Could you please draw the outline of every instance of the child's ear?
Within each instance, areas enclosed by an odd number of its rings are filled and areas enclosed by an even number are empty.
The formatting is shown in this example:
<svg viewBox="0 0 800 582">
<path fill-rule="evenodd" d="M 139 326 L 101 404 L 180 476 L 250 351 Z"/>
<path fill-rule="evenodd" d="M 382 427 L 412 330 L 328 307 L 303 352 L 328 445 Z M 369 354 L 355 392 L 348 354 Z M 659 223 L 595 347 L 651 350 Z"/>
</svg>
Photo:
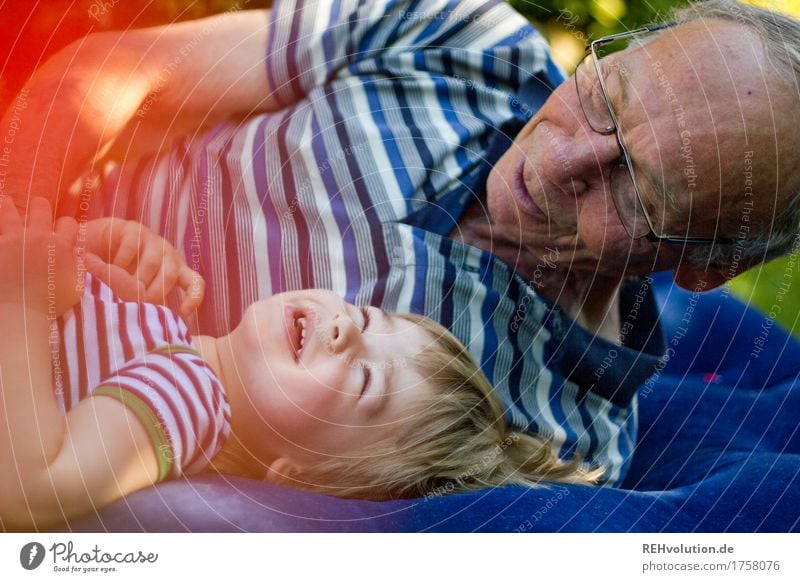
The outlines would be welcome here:
<svg viewBox="0 0 800 582">
<path fill-rule="evenodd" d="M 279 457 L 268 466 L 264 479 L 264 480 L 272 483 L 289 485 L 292 481 L 291 476 L 297 472 L 297 466 L 284 457 Z"/>
</svg>

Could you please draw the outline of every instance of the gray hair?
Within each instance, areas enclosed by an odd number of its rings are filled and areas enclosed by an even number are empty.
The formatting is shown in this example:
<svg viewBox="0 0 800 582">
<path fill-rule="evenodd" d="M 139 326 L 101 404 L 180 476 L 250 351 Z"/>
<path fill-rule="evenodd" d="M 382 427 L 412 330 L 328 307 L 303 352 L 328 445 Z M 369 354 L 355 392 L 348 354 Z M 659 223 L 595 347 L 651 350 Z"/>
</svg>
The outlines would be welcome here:
<svg viewBox="0 0 800 582">
<path fill-rule="evenodd" d="M 758 35 L 773 70 L 796 94 L 800 94 L 798 83 L 800 76 L 800 21 L 784 14 L 729 0 L 708 0 L 675 9 L 670 18 L 680 24 L 702 19 L 712 18 L 735 22 L 745 26 Z M 785 207 L 776 214 L 768 228 L 752 228 L 747 236 L 740 238 L 732 245 L 705 245 L 687 252 L 690 263 L 700 266 L 715 268 L 727 275 L 735 274 L 739 265 L 744 270 L 777 257 L 797 251 L 800 240 L 800 192 L 793 192 Z"/>
</svg>

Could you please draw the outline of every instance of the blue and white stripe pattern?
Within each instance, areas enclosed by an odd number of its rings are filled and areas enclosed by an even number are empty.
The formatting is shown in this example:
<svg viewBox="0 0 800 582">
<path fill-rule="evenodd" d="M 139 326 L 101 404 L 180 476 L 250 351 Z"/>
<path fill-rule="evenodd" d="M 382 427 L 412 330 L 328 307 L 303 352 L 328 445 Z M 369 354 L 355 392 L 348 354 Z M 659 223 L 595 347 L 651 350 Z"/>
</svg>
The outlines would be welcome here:
<svg viewBox="0 0 800 582">
<path fill-rule="evenodd" d="M 621 481 L 635 441 L 635 401 L 631 393 L 648 374 L 648 359 L 632 352 L 626 398 L 609 399 L 573 382 L 574 363 L 560 353 L 566 330 L 579 334 L 568 318 L 542 300 L 498 258 L 446 237 L 470 202 L 483 196 L 488 171 L 532 112 L 520 96 L 526 83 L 537 82 L 539 94 L 564 80 L 550 60 L 546 43 L 522 16 L 500 0 L 386 0 L 380 1 L 275 1 L 265 67 L 273 94 L 269 97 L 283 106 L 276 112 L 220 124 L 196 136 L 176 141 L 168 153 L 129 162 L 115 170 L 106 185 L 106 213 L 141 221 L 183 249 L 189 265 L 203 274 L 209 287 L 196 324 L 202 333 L 222 335 L 236 325 L 248 304 L 280 291 L 319 287 L 331 289 L 353 303 L 428 315 L 451 329 L 469 347 L 508 406 L 508 416 L 516 426 L 550 436 L 557 451 L 568 457 L 575 453 L 608 467 L 608 483 Z M 609 346 L 592 343 L 599 362 Z M 524 316 L 518 328 L 511 324 L 524 305 Z"/>
<path fill-rule="evenodd" d="M 100 394 L 116 398 L 130 407 L 142 422 L 152 440 L 159 463 L 159 480 L 202 472 L 230 434 L 230 407 L 221 384 L 211 369 L 192 347 L 188 330 L 180 318 L 164 306 L 120 301 L 108 287 L 88 274 L 82 301 L 58 320 L 59 358 L 54 362 L 56 397 L 64 415 L 86 397 Z"/>
</svg>

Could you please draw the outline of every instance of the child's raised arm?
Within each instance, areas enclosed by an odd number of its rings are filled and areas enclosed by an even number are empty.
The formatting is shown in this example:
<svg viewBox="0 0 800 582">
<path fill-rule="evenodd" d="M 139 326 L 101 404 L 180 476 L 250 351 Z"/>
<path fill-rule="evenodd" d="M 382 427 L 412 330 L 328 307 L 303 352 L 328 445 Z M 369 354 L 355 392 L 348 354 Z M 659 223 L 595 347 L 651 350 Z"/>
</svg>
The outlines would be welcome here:
<svg viewBox="0 0 800 582">
<path fill-rule="evenodd" d="M 77 225 L 72 219 L 60 219 L 53 233 L 50 206 L 43 198 L 32 201 L 24 224 L 13 204 L 0 202 L 0 318 L 4 324 L 0 340 L 0 420 L 4 425 L 0 437 L 0 530 L 26 530 L 48 528 L 154 482 L 158 475 L 155 448 L 140 420 L 123 404 L 115 399 L 100 396 L 83 400 L 65 416 L 60 411 L 54 391 L 50 341 L 57 312 L 77 300 L 77 256 L 75 252 Z"/>
</svg>

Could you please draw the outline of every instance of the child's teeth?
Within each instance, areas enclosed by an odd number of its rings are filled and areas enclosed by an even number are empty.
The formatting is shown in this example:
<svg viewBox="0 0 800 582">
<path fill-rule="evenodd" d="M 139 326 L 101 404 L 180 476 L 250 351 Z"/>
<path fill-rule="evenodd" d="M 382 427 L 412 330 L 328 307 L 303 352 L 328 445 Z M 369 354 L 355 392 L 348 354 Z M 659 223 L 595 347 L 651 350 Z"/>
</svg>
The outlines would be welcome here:
<svg viewBox="0 0 800 582">
<path fill-rule="evenodd" d="M 300 335 L 300 343 L 298 353 L 302 352 L 304 346 L 306 334 L 306 321 L 304 317 L 302 317 L 297 320 L 297 326 L 299 327 Z"/>
</svg>

